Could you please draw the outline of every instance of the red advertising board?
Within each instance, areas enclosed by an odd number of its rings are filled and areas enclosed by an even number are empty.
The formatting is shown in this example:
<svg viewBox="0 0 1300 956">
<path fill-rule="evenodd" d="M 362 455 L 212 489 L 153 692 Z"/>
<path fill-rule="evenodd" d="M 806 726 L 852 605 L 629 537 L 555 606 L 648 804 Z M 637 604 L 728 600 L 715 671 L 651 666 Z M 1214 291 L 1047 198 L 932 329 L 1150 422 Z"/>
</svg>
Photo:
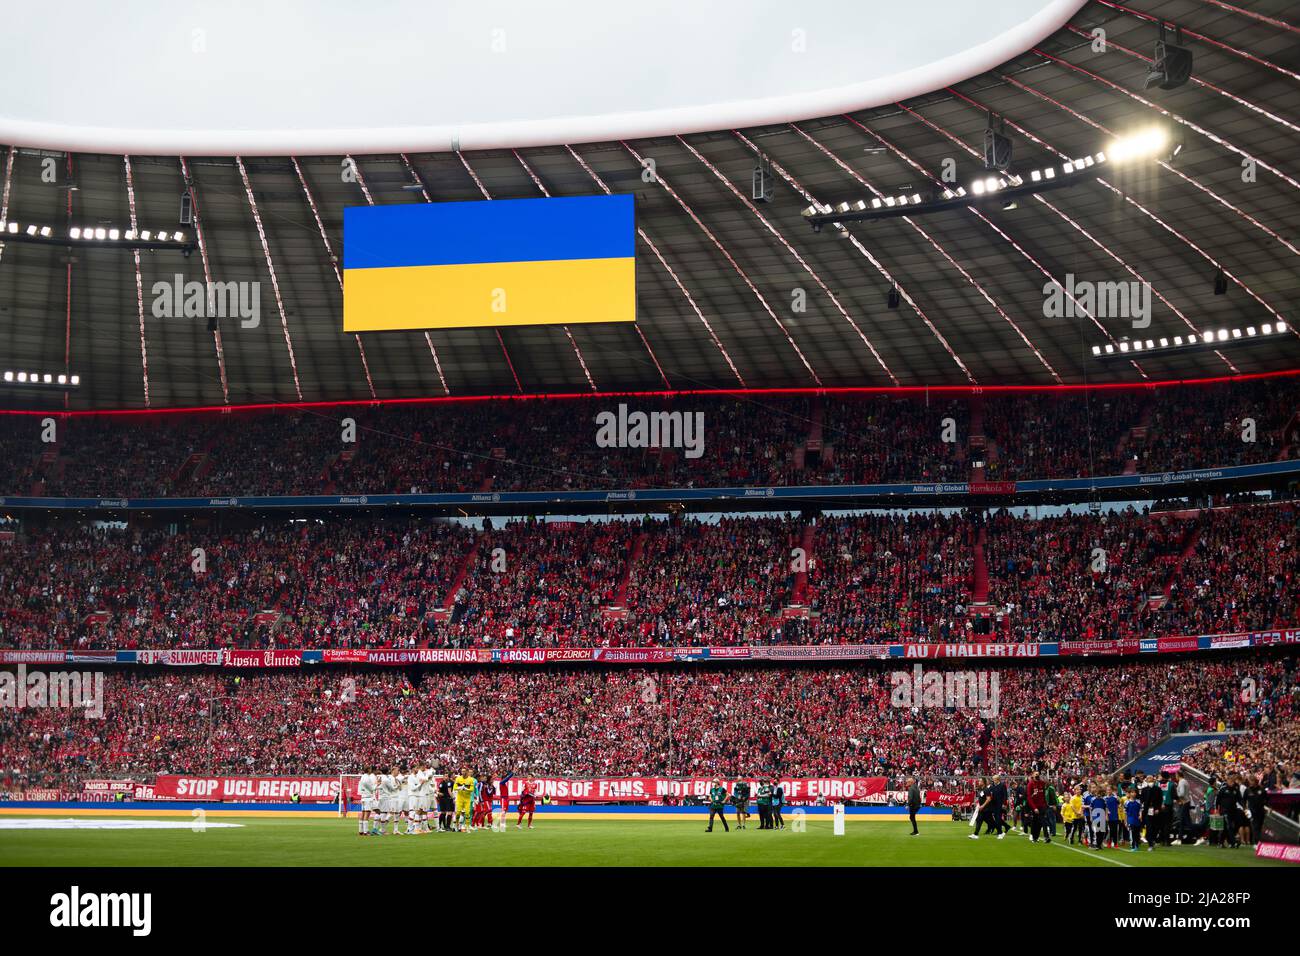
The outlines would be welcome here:
<svg viewBox="0 0 1300 956">
<path fill-rule="evenodd" d="M 338 803 L 339 777 L 251 777 L 160 775 L 153 782 L 153 798 L 161 800 L 183 800 L 203 802 L 290 802 L 295 794 L 303 803 Z"/>
<path fill-rule="evenodd" d="M 203 802 L 289 802 L 295 792 L 303 803 L 337 803 L 340 782 L 338 777 L 247 777 L 158 775 L 149 792 L 149 799 Z M 514 778 L 508 781 L 505 788 L 513 803 L 527 786 L 538 799 L 562 804 L 583 803 L 648 803 L 677 802 L 688 797 L 704 798 L 712 785 L 713 777 L 677 778 L 651 777 L 574 779 L 554 777 Z M 885 777 L 839 778 L 790 778 L 781 780 L 788 803 L 829 803 L 848 800 L 865 801 L 885 797 Z M 348 799 L 356 800 L 357 775 L 345 777 Z M 721 781 L 731 793 L 733 778 Z M 758 780 L 751 780 L 751 794 L 756 793 Z M 138 798 L 143 796 L 138 786 L 135 791 Z"/>
<path fill-rule="evenodd" d="M 1274 842 L 1263 841 L 1257 844 L 1256 851 L 1257 858 L 1269 859 L 1296 863 L 1300 863 L 1300 845 L 1283 844 Z"/>
</svg>

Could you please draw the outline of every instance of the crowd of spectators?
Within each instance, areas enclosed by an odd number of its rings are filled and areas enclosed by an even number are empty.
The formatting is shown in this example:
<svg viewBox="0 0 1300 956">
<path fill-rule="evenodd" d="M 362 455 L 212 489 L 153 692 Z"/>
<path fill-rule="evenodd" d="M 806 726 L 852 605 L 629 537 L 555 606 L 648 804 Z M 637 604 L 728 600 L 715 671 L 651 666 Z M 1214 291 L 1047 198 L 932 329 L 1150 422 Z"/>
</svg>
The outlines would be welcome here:
<svg viewBox="0 0 1300 956">
<path fill-rule="evenodd" d="M 687 516 L 581 521 L 384 517 L 362 514 L 305 519 L 247 519 L 227 528 L 197 519 L 172 525 L 114 525 L 70 520 L 24 527 L 0 537 L 0 647 L 134 648 L 439 646 L 448 647 L 668 646 L 1094 640 L 1257 630 L 1300 625 L 1300 514 L 1292 501 L 1180 513 L 1123 511 L 1072 513 L 1039 519 L 1009 514 L 918 512 L 726 517 L 713 521 Z M 983 555 L 987 595 L 977 594 L 976 564 Z"/>
<path fill-rule="evenodd" d="M 1125 459 L 1119 448 L 1130 428 L 1139 424 L 1144 403 L 1150 400 L 1141 392 L 1112 392 L 1053 394 L 1031 393 L 989 396 L 984 401 L 984 432 L 988 442 L 984 477 L 991 481 L 1031 478 L 1068 478 L 1124 473 Z"/>
<path fill-rule="evenodd" d="M 815 561 L 809 571 L 809 595 L 817 633 L 853 643 L 953 641 L 966 639 L 967 606 L 970 602 L 976 524 L 958 515 L 914 514 L 908 516 L 876 515 L 825 518 L 817 523 L 815 534 Z"/>
<path fill-rule="evenodd" d="M 176 530 L 69 524 L 29 530 L 0 546 L 0 647 L 122 648 L 195 647 L 348 647 L 413 644 L 424 638 L 430 612 L 444 599 L 469 541 L 467 530 L 447 522 L 333 519 L 326 521 L 282 521 L 223 531 L 196 523 Z"/>
<path fill-rule="evenodd" d="M 989 600 L 997 614 L 997 633 L 1017 641 L 1068 639 L 1118 639 L 1166 634 L 1226 633 L 1294 625 L 1300 612 L 1300 550 L 1296 547 L 1300 513 L 1292 502 L 1196 511 L 1190 515 L 1121 513 L 1078 514 L 1032 522 L 998 513 L 989 520 L 986 550 L 989 573 Z"/>
<path fill-rule="evenodd" d="M 155 773 L 255 775 L 356 773 L 368 766 L 435 758 L 443 767 L 471 766 L 481 771 L 546 776 L 736 775 L 965 777 L 993 772 L 1024 774 L 1035 768 L 1062 777 L 1108 772 L 1168 732 L 1219 728 L 1261 731 L 1278 760 L 1296 767 L 1297 659 L 1257 654 L 1177 661 L 1033 663 L 996 670 L 996 707 L 913 707 L 895 700 L 896 674 L 885 663 L 834 667 L 488 668 L 299 671 L 289 674 L 168 670 L 108 672 L 103 718 L 55 708 L 0 711 L 0 775 L 11 786 L 71 785 L 92 778 L 146 778 Z M 1256 689 L 1254 702 L 1243 701 L 1242 686 L 1248 678 Z"/>
<path fill-rule="evenodd" d="M 466 575 L 454 596 L 448 621 L 437 628 L 438 643 L 453 646 L 520 646 L 585 644 L 587 636 L 600 631 L 604 616 L 601 609 L 615 604 L 616 590 L 641 525 L 633 520 L 588 523 L 511 521 L 499 529 L 491 528 L 478 536 Z"/>
<path fill-rule="evenodd" d="M 985 480 L 1117 474 L 1132 466 L 1143 472 L 1263 462 L 1297 451 L 1300 377 L 1265 381 L 1124 391 L 966 395 L 763 396 L 691 395 L 663 398 L 492 399 L 440 403 L 180 414 L 54 418 L 58 440 L 50 443 L 40 416 L 0 416 L 0 494 L 26 495 L 39 485 L 46 495 L 76 497 L 229 496 L 646 488 L 651 487 L 715 487 L 968 480 L 975 462 L 983 462 Z M 656 411 L 703 417 L 703 446 L 698 457 L 679 448 L 613 447 L 598 442 L 596 416 L 622 406 L 630 413 Z M 987 438 L 983 448 L 971 443 L 973 430 Z"/>
<path fill-rule="evenodd" d="M 919 481 L 926 482 L 954 482 L 967 480 L 966 448 L 970 435 L 968 402 L 964 399 L 925 397 L 913 398 L 867 397 L 827 400 L 822 433 L 825 451 L 809 469 L 812 484 L 851 484 Z"/>
<path fill-rule="evenodd" d="M 1240 383 L 1230 388 L 1202 385 L 1185 387 L 1177 391 L 1180 401 L 1155 401 L 1151 423 L 1144 441 L 1137 442 L 1133 450 L 1139 472 L 1194 469 L 1210 466 L 1231 466 L 1273 461 L 1289 447 L 1288 457 L 1297 457 L 1295 446 L 1300 440 L 1300 403 L 1294 379 Z"/>
<path fill-rule="evenodd" d="M 727 645 L 806 640 L 779 619 L 781 608 L 791 600 L 795 570 L 793 550 L 798 542 L 800 522 L 789 518 L 731 517 L 712 525 L 689 519 L 647 534 L 642 555 L 629 580 L 627 604 L 630 618 L 638 624 L 639 639 L 647 643 Z"/>
</svg>

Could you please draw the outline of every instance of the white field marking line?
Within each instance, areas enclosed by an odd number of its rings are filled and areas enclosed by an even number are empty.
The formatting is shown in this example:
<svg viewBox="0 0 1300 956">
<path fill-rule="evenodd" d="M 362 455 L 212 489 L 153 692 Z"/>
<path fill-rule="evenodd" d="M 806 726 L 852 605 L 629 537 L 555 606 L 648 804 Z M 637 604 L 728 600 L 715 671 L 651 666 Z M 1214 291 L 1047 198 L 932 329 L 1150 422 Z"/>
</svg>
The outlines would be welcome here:
<svg viewBox="0 0 1300 956">
<path fill-rule="evenodd" d="M 1051 845 L 1059 846 L 1077 853 L 1080 853 L 1090 858 L 1132 869 L 1132 865 L 1116 859 L 1100 855 L 1100 852 L 1089 852 L 1070 845 L 1067 843 L 1056 840 L 1052 840 Z M 1015 832 L 1022 836 L 1029 836 L 1022 831 L 1016 830 Z"/>
<path fill-rule="evenodd" d="M 244 824 L 234 823 L 183 820 L 132 820 L 94 818 L 0 818 L 0 830 L 118 830 L 190 830 L 196 827 L 209 828 L 242 828 Z"/>
</svg>

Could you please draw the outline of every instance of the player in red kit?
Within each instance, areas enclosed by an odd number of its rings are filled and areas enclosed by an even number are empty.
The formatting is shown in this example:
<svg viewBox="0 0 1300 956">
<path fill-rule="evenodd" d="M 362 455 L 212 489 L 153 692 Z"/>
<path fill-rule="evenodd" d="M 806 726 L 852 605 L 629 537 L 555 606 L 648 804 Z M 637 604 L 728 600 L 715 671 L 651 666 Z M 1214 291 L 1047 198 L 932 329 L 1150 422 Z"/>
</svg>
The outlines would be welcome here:
<svg viewBox="0 0 1300 956">
<path fill-rule="evenodd" d="M 492 809 L 493 801 L 496 794 L 496 788 L 490 776 L 481 783 L 480 798 L 474 809 L 474 825 L 478 827 L 491 827 L 494 819 Z"/>
<path fill-rule="evenodd" d="M 528 828 L 533 828 L 533 817 L 535 809 L 535 798 L 530 785 L 525 783 L 524 788 L 519 798 L 517 829 L 521 829 L 525 813 L 528 818 Z"/>
</svg>

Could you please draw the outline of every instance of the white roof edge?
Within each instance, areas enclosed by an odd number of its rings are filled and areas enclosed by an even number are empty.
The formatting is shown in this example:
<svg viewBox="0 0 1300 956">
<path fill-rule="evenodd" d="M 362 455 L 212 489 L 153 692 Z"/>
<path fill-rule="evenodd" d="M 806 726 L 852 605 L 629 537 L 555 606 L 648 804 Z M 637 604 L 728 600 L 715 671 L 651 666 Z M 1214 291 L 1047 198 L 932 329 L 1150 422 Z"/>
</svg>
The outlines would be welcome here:
<svg viewBox="0 0 1300 956">
<path fill-rule="evenodd" d="M 93 153 L 149 155 L 338 155 L 518 148 L 663 136 L 794 122 L 875 107 L 929 93 L 988 71 L 1030 49 L 1063 26 L 1088 0 L 1051 0 L 1040 12 L 993 40 L 931 64 L 885 78 L 793 95 L 652 111 L 509 121 L 482 124 L 372 128 L 237 130 L 124 129 L 109 127 L 74 127 L 0 117 L 0 142 L 22 147 Z"/>
</svg>

